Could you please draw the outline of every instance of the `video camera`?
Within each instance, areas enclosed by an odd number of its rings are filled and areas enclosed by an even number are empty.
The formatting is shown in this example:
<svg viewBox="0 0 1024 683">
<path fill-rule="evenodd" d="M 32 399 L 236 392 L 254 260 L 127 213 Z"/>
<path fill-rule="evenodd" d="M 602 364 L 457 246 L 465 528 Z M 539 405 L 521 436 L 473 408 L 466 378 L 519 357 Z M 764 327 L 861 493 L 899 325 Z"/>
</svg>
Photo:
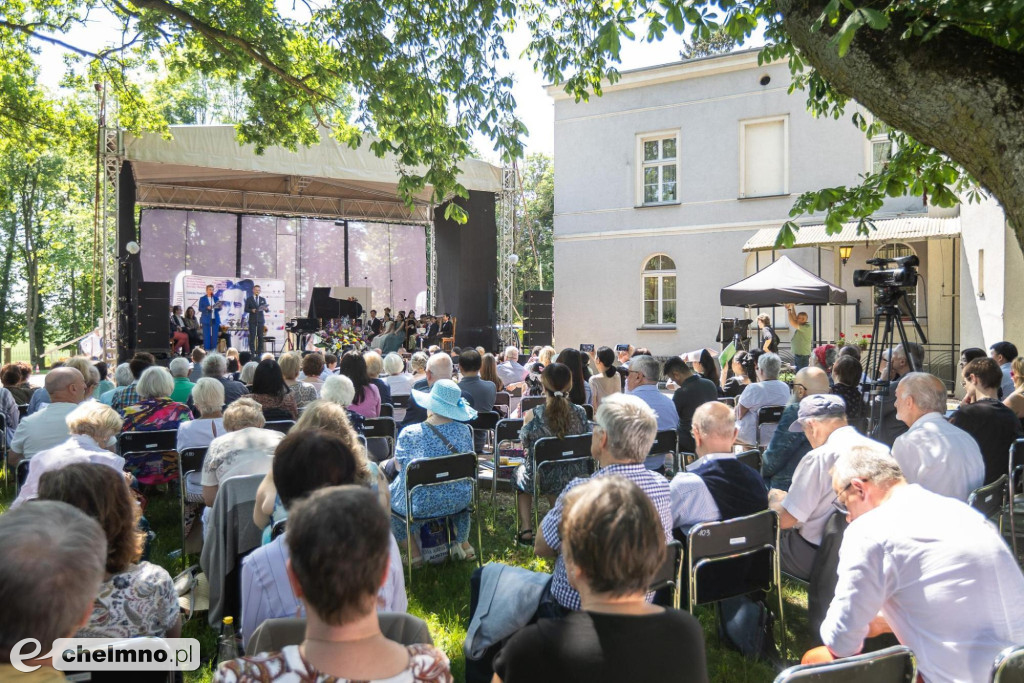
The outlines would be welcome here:
<svg viewBox="0 0 1024 683">
<path fill-rule="evenodd" d="M 869 286 L 883 288 L 915 287 L 919 276 L 916 268 L 919 264 L 919 259 L 915 254 L 893 259 L 877 258 L 868 260 L 867 264 L 880 267 L 873 270 L 862 269 L 854 271 L 853 276 L 854 287 Z M 890 264 L 896 264 L 897 268 L 881 268 Z"/>
</svg>

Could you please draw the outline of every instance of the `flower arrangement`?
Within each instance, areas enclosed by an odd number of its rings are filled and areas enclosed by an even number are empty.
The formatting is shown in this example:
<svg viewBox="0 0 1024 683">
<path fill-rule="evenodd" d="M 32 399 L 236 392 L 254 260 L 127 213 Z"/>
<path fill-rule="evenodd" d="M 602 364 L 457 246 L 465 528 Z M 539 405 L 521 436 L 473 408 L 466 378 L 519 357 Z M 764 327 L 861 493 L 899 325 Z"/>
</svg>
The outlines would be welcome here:
<svg viewBox="0 0 1024 683">
<path fill-rule="evenodd" d="M 869 334 L 862 335 L 856 334 L 856 338 L 854 343 L 859 346 L 861 350 L 866 350 L 870 344 L 870 341 L 873 335 Z"/>
<path fill-rule="evenodd" d="M 361 335 L 352 327 L 349 318 L 344 318 L 338 321 L 331 321 L 326 329 L 321 333 L 321 340 L 317 346 L 333 353 L 338 354 L 344 351 L 346 347 L 360 349 L 362 345 Z"/>
<path fill-rule="evenodd" d="M 845 333 L 839 332 L 839 338 L 835 345 L 837 348 L 841 348 L 846 345 Z"/>
</svg>

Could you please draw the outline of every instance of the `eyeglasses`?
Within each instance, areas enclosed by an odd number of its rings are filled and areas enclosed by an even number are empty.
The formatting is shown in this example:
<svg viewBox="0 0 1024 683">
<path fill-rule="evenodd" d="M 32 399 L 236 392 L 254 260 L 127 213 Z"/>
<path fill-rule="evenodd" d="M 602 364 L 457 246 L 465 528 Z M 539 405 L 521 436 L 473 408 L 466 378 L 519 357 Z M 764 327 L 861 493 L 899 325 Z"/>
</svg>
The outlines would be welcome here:
<svg viewBox="0 0 1024 683">
<path fill-rule="evenodd" d="M 849 511 L 845 503 L 840 501 L 840 497 L 852 486 L 853 481 L 851 480 L 844 489 L 837 494 L 836 497 L 832 502 L 832 507 L 844 515 L 848 515 Z"/>
</svg>

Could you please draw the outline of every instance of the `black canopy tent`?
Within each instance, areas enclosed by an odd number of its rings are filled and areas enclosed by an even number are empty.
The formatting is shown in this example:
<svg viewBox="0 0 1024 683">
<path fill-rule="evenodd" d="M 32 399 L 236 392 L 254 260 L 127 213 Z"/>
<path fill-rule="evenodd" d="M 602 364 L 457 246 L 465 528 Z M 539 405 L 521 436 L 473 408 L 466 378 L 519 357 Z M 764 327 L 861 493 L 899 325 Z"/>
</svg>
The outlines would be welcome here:
<svg viewBox="0 0 1024 683">
<path fill-rule="evenodd" d="M 795 263 L 787 256 L 783 256 L 769 266 L 738 282 L 723 288 L 720 293 L 720 305 L 749 308 L 770 307 L 786 304 L 813 305 L 845 304 L 848 300 L 846 291 L 817 276 Z M 813 321 L 815 341 L 820 338 L 817 314 Z"/>
</svg>

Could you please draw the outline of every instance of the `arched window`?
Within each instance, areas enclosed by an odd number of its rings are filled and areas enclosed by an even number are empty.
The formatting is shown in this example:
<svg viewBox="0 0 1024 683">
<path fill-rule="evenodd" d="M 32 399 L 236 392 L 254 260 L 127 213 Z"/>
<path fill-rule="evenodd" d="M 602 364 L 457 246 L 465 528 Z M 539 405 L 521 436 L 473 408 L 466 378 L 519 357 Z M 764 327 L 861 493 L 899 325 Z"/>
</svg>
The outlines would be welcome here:
<svg viewBox="0 0 1024 683">
<path fill-rule="evenodd" d="M 676 274 L 674 261 L 667 256 L 659 254 L 651 257 L 646 261 L 643 272 L 643 325 L 674 325 L 676 321 Z"/>
<path fill-rule="evenodd" d="M 911 247 L 903 243 L 892 242 L 884 245 L 878 248 L 873 258 L 895 259 L 912 255 L 915 253 Z M 919 312 L 918 305 L 917 287 L 904 287 L 907 295 L 907 302 L 910 307 L 910 311 L 916 314 Z"/>
</svg>

